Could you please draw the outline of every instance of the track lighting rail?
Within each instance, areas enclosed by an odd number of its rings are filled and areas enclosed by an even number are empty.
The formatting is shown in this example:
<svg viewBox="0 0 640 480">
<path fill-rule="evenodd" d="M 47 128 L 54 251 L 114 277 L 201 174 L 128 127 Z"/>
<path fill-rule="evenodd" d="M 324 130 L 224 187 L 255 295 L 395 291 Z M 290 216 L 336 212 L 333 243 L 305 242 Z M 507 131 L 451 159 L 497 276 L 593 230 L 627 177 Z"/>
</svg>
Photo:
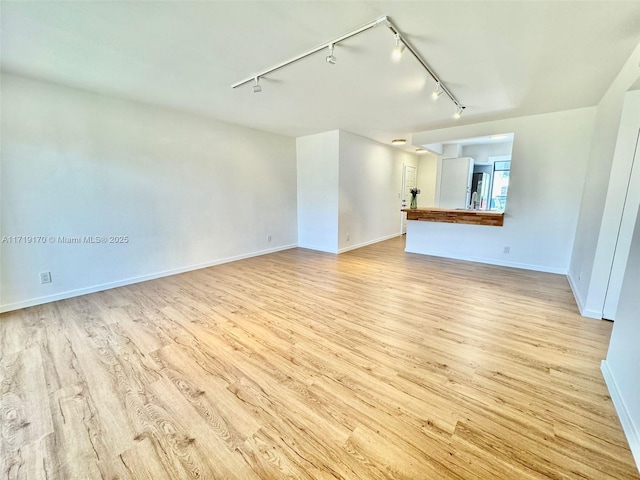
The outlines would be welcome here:
<svg viewBox="0 0 640 480">
<path fill-rule="evenodd" d="M 435 82 L 440 85 L 440 87 L 445 94 L 450 98 L 457 108 L 458 107 L 465 108 L 454 96 L 418 52 L 407 40 L 387 16 L 380 19 L 386 19 L 386 25 L 394 34 L 399 35 L 401 41 L 428 73 Z"/>
<path fill-rule="evenodd" d="M 297 56 L 259 72 L 236 83 L 230 87 L 235 88 L 254 81 L 257 83 L 260 78 L 282 68 L 323 50 L 329 49 L 341 42 L 368 30 L 381 25 L 387 26 L 390 30 L 406 47 L 418 61 L 436 83 L 455 105 L 457 111 L 461 113 L 465 108 L 450 91 L 424 59 L 392 22 L 388 16 L 384 16 L 320 45 Z M 334 61 L 328 63 L 335 63 L 335 58 Z"/>
<path fill-rule="evenodd" d="M 381 17 L 381 18 L 362 26 L 354 30 L 310 50 L 281 63 L 273 66 L 232 85 L 232 89 L 252 81 L 257 77 L 261 77 L 294 63 L 318 52 L 326 49 L 333 44 L 334 46 L 340 42 L 352 37 L 377 26 L 387 20 L 387 17 Z"/>
</svg>

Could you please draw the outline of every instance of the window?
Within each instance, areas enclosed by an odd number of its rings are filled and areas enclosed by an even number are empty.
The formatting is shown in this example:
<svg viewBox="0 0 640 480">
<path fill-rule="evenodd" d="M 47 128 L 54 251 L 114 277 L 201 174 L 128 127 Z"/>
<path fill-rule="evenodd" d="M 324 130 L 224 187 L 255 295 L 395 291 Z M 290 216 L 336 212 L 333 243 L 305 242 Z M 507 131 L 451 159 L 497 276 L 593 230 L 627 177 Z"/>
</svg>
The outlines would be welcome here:
<svg viewBox="0 0 640 480">
<path fill-rule="evenodd" d="M 495 161 L 494 166 L 492 188 L 490 207 L 491 210 L 504 210 L 506 204 L 507 192 L 509 184 L 510 167 L 511 161 Z"/>
</svg>

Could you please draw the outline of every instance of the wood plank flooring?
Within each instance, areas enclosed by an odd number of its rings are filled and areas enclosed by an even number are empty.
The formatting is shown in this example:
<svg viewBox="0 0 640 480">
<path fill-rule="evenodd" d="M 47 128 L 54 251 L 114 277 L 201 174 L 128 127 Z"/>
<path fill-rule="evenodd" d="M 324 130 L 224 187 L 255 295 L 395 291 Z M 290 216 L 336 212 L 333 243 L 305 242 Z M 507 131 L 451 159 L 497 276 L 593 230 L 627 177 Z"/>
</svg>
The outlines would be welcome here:
<svg viewBox="0 0 640 480">
<path fill-rule="evenodd" d="M 5 479 L 337 479 L 639 479 L 637 471 L 598 367 L 607 349 L 612 324 L 579 317 L 566 277 L 406 254 L 402 237 L 336 256 L 302 249 L 295 249 L 0 315 L 1 444 L 0 473 Z"/>
</svg>

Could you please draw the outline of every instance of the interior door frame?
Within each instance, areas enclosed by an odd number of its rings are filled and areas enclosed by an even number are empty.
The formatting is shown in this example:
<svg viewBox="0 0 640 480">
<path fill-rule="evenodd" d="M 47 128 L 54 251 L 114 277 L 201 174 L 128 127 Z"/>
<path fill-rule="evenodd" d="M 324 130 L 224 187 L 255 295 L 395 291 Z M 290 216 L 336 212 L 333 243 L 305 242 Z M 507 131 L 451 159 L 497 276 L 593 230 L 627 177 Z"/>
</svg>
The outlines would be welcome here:
<svg viewBox="0 0 640 480">
<path fill-rule="evenodd" d="M 631 187 L 636 177 L 640 175 L 638 160 L 640 157 L 640 130 L 639 128 L 635 141 L 635 146 L 629 170 L 629 177 L 627 181 L 620 219 L 617 229 L 616 239 L 609 270 L 609 276 L 606 287 L 602 310 L 602 318 L 610 320 L 614 320 L 622 285 L 626 263 L 629 256 L 629 249 L 630 245 L 625 244 L 625 248 L 620 249 L 620 235 L 625 226 L 633 225 L 633 220 L 636 216 L 638 211 L 637 196 L 631 194 Z M 635 201 L 629 202 L 631 196 L 635 196 Z"/>
<path fill-rule="evenodd" d="M 417 186 L 417 166 L 403 163 L 402 172 L 402 181 L 400 199 L 400 204 L 401 208 L 407 208 L 411 205 L 409 199 L 405 198 L 406 188 L 407 171 L 407 167 L 412 167 L 415 171 L 415 183 Z M 406 233 L 407 223 L 406 216 L 406 212 L 401 212 L 400 219 L 400 234 L 403 235 Z"/>
</svg>

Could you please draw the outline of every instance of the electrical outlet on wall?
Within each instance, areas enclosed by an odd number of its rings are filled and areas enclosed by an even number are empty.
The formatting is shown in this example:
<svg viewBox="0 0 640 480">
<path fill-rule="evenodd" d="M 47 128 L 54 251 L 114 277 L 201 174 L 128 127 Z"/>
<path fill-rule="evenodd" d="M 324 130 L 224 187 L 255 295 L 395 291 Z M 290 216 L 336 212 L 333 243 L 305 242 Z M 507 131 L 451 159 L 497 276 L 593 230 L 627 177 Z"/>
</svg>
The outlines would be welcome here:
<svg viewBox="0 0 640 480">
<path fill-rule="evenodd" d="M 49 272 L 41 272 L 40 275 L 40 280 L 41 284 L 45 284 L 50 283 L 52 282 L 51 273 Z"/>
<path fill-rule="evenodd" d="M 503 251 L 504 254 L 510 254 L 510 246 L 504 246 Z"/>
<path fill-rule="evenodd" d="M 348 232 L 346 235 L 346 240 L 347 242 L 350 241 L 350 235 Z"/>
<path fill-rule="evenodd" d="M 269 244 L 272 240 L 272 237 L 273 236 L 269 235 L 267 237 L 267 241 Z"/>
</svg>

